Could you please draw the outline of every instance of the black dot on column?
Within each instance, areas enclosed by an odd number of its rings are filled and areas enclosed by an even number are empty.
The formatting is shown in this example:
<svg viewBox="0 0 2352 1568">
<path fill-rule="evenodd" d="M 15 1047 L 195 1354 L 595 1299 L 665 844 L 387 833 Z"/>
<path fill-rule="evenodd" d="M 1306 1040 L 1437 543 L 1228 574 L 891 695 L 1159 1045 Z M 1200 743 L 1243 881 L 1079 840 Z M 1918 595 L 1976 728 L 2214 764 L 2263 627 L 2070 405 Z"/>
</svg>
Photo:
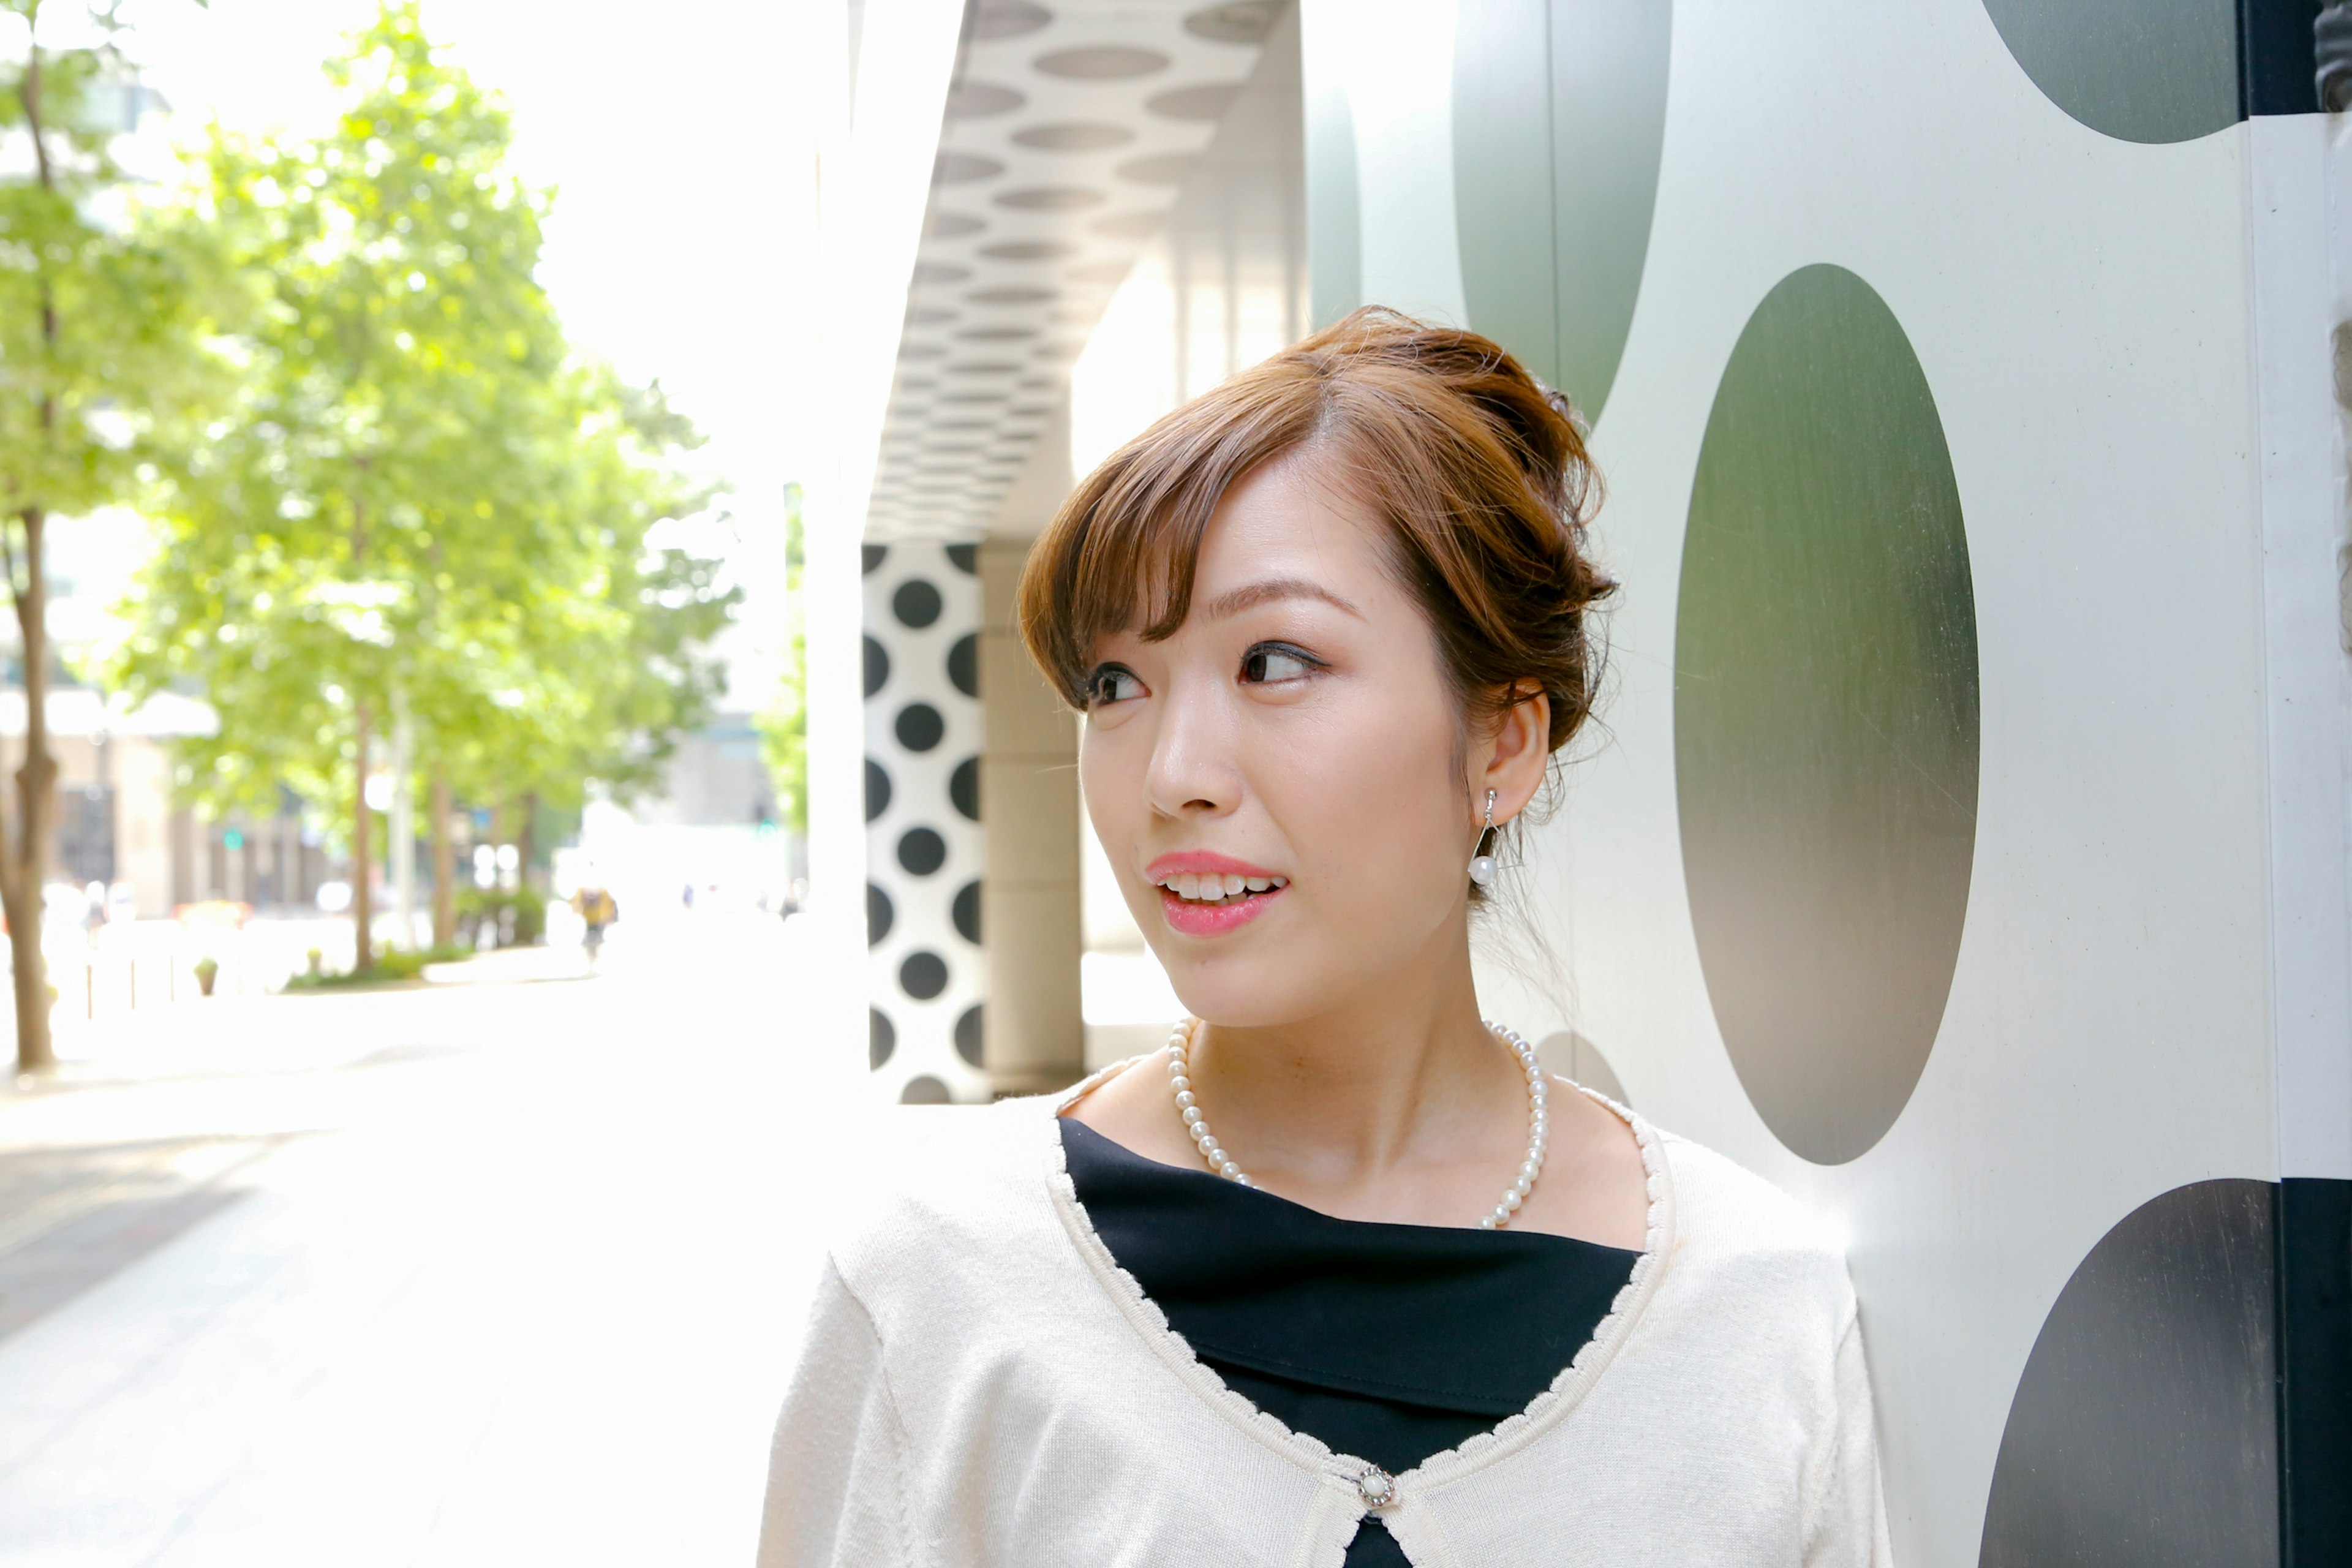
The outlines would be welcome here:
<svg viewBox="0 0 2352 1568">
<path fill-rule="evenodd" d="M 979 696 L 978 671 L 979 652 L 976 634 L 966 634 L 952 645 L 947 657 L 947 672 L 954 687 L 968 698 Z"/>
<path fill-rule="evenodd" d="M 869 1008 L 869 1069 L 878 1069 L 887 1062 L 895 1050 L 896 1037 L 895 1027 L 887 1016 L 877 1009 Z"/>
<path fill-rule="evenodd" d="M 980 777 L 979 760 L 975 757 L 968 757 L 957 764 L 950 776 L 949 786 L 950 798 L 956 810 L 969 820 L 977 821 L 981 818 Z"/>
<path fill-rule="evenodd" d="M 959 570 L 968 574 L 976 574 L 977 565 L 977 548 L 974 543 L 953 543 L 946 547 L 945 554 L 950 563 Z"/>
<path fill-rule="evenodd" d="M 877 819 L 887 809 L 893 796 L 893 789 L 888 772 L 879 763 L 870 757 L 866 760 L 865 784 L 866 818 L 869 823 Z"/>
<path fill-rule="evenodd" d="M 925 752 L 936 746 L 943 737 L 945 726 L 942 715 L 930 704 L 918 701 L 908 704 L 897 715 L 894 727 L 898 741 L 911 752 Z"/>
<path fill-rule="evenodd" d="M 954 896 L 951 907 L 951 918 L 956 930 L 964 939 L 975 944 L 982 942 L 982 884 L 974 879 L 964 884 Z"/>
<path fill-rule="evenodd" d="M 914 578 L 901 584 L 894 593 L 891 603 L 893 613 L 903 625 L 917 629 L 927 627 L 938 619 L 944 605 L 938 589 L 927 579 Z"/>
<path fill-rule="evenodd" d="M 887 680 L 892 665 L 887 650 L 881 643 L 869 635 L 863 637 L 864 670 L 864 695 L 868 698 L 875 696 Z"/>
<path fill-rule="evenodd" d="M 895 910 L 891 900 L 885 890 L 870 881 L 866 886 L 866 919 L 869 945 L 878 943 L 887 937 L 895 921 Z"/>
<path fill-rule="evenodd" d="M 947 857 L 947 847 L 941 835 L 929 827 L 917 827 L 909 830 L 901 837 L 897 847 L 897 857 L 901 867 L 913 876 L 928 876 L 939 870 Z"/>
<path fill-rule="evenodd" d="M 908 956 L 900 966 L 899 979 L 902 989 L 916 1001 L 928 1001 L 935 998 L 946 988 L 949 973 L 947 963 L 937 954 L 927 950 L 919 950 Z"/>
<path fill-rule="evenodd" d="M 974 1004 L 960 1016 L 954 1026 L 953 1036 L 954 1045 L 959 1056 L 968 1064 L 976 1068 L 983 1066 L 984 1039 L 983 1005 Z"/>
<path fill-rule="evenodd" d="M 900 1102 L 904 1104 L 945 1104 L 952 1102 L 947 1086 L 938 1079 L 929 1075 L 921 1075 L 908 1081 L 901 1091 Z"/>
<path fill-rule="evenodd" d="M 887 550 L 886 546 L 869 543 L 862 546 L 862 574 L 870 574 L 881 565 L 887 557 Z"/>
</svg>

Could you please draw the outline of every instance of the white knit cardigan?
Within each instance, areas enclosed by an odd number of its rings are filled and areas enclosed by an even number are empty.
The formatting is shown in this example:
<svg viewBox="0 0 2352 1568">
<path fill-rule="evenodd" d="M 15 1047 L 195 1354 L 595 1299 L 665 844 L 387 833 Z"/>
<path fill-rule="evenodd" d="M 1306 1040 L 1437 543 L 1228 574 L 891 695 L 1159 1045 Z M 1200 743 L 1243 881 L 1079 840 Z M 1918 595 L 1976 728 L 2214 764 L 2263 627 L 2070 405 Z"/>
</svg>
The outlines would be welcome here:
<svg viewBox="0 0 2352 1568">
<path fill-rule="evenodd" d="M 1042 1097 L 932 1120 L 902 1179 L 831 1253 L 774 1441 L 759 1568 L 1337 1568 L 1369 1507 L 1360 1480 L 1369 1467 L 1264 1414 L 1202 1364 L 1097 1237 L 1066 1173 L 1055 1117 L 1102 1075 L 1055 1100 Z M 1863 1345 L 1843 1259 L 1783 1194 L 1737 1166 L 1604 1100 L 1630 1121 L 1649 1175 L 1647 1246 L 1594 1337 L 1526 1411 L 1395 1478 L 1393 1500 L 1378 1510 L 1416 1568 L 1502 1565 L 1885 1565 L 1889 1558 Z"/>
</svg>

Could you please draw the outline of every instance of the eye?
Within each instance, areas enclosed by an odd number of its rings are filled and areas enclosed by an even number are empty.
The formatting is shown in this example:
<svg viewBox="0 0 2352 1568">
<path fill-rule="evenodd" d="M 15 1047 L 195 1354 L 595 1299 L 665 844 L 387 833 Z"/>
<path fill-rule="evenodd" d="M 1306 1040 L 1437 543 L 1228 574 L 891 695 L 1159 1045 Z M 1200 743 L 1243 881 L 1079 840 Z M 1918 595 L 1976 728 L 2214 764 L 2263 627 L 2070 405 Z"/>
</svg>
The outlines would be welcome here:
<svg viewBox="0 0 2352 1568">
<path fill-rule="evenodd" d="M 1244 657 L 1242 663 L 1242 680 L 1249 684 L 1277 684 L 1304 679 L 1322 668 L 1321 663 L 1297 647 L 1283 644 L 1260 644 L 1251 648 Z"/>
<path fill-rule="evenodd" d="M 1087 708 L 1090 710 L 1147 695 L 1142 683 L 1133 672 L 1118 665 L 1105 665 L 1093 671 L 1087 679 L 1085 692 Z"/>
</svg>

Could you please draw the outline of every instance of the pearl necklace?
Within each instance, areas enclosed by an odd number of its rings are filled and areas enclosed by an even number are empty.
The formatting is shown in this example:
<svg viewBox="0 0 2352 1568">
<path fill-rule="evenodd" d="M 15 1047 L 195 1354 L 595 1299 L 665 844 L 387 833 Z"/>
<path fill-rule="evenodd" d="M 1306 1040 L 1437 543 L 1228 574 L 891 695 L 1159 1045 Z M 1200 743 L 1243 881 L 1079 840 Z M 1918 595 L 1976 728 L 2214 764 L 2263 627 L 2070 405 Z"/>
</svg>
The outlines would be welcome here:
<svg viewBox="0 0 2352 1568">
<path fill-rule="evenodd" d="M 1510 1029 L 1488 1022 L 1486 1028 L 1517 1056 L 1528 1085 L 1530 1106 L 1530 1136 L 1516 1181 L 1497 1205 L 1478 1222 L 1482 1228 L 1503 1229 L 1527 1199 L 1540 1173 L 1548 1147 L 1547 1083 L 1534 1047 Z M 1189 1017 L 1177 1025 L 1168 1042 L 1168 1068 L 1176 1106 L 1185 1127 L 1211 1171 L 1244 1187 L 1258 1185 L 1233 1161 L 1215 1139 L 1198 1105 L 1190 1077 L 1189 1054 L 1199 1021 Z"/>
</svg>

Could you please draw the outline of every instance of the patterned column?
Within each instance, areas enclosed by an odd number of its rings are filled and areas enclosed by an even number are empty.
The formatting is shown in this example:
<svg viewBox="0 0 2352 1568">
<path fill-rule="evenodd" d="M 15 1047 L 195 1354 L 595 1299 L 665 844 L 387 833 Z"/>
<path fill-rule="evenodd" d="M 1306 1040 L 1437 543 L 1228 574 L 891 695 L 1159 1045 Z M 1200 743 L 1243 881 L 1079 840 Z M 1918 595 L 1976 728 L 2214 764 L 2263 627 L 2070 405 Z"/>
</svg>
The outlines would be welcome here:
<svg viewBox="0 0 2352 1568">
<path fill-rule="evenodd" d="M 865 546 L 865 680 L 866 724 L 870 1066 L 888 1098 L 913 1103 L 984 1100 L 981 882 L 985 856 L 979 821 L 982 725 L 978 671 L 982 608 L 975 545 L 919 541 Z"/>
</svg>

